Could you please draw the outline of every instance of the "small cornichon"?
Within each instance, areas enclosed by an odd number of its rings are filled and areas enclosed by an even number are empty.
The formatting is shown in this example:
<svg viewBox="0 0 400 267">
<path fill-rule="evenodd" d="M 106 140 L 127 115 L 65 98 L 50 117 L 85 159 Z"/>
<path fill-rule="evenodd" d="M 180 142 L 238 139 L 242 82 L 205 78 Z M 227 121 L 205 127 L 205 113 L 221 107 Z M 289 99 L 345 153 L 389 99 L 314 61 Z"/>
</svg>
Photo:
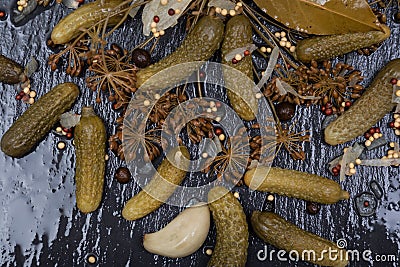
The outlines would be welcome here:
<svg viewBox="0 0 400 267">
<path fill-rule="evenodd" d="M 59 120 L 61 115 L 72 107 L 79 94 L 79 87 L 73 83 L 63 83 L 55 87 L 49 92 L 43 96 L 26 110 L 14 123 L 10 128 L 3 136 L 1 140 L 1 148 L 4 153 L 12 157 L 19 158 L 24 156 L 31 152 L 36 146 L 54 126 Z"/>
<path fill-rule="evenodd" d="M 367 47 L 385 41 L 390 35 L 390 28 L 385 25 L 381 25 L 382 31 L 372 31 L 360 33 L 351 33 L 334 35 L 320 36 L 304 39 L 298 42 L 296 46 L 296 58 L 303 63 L 308 63 L 313 60 L 318 61 L 328 60 L 338 56 L 343 55 L 352 51 Z"/>
<path fill-rule="evenodd" d="M 211 211 L 213 219 L 215 223 L 217 231 L 217 236 L 214 250 L 208 265 L 210 267 L 224 267 L 228 266 L 233 267 L 244 267 L 247 260 L 248 239 L 249 233 L 245 214 L 240 203 L 229 190 L 223 187 L 213 187 L 208 194 L 209 207 Z"/>
<path fill-rule="evenodd" d="M 348 265 L 347 255 L 346 250 L 339 248 L 335 243 L 309 232 L 303 230 L 276 214 L 271 212 L 254 211 L 251 217 L 251 222 L 253 229 L 257 235 L 266 242 L 278 248 L 290 252 L 297 251 L 300 260 L 304 260 L 322 266 L 328 266 L 343 267 Z"/>
<path fill-rule="evenodd" d="M 240 61 L 235 64 L 230 61 L 225 61 L 225 56 L 233 50 L 239 48 L 244 47 L 252 43 L 252 27 L 248 18 L 242 14 L 231 18 L 226 25 L 224 41 L 223 41 L 221 50 L 222 52 L 222 62 L 227 65 L 234 68 L 243 73 L 251 80 L 253 80 L 252 57 L 248 56 L 243 57 Z M 228 89 L 233 89 L 227 91 L 227 95 L 232 106 L 236 113 L 243 119 L 249 121 L 254 120 L 258 109 L 257 100 L 252 90 L 252 87 L 248 87 L 236 76 L 230 75 L 233 73 L 229 71 L 224 71 L 224 77 L 225 87 Z"/>
<path fill-rule="evenodd" d="M 194 28 L 188 35 L 180 46 L 172 53 L 158 62 L 138 71 L 137 74 L 137 86 L 138 88 L 144 84 L 147 80 L 155 74 L 170 67 L 180 64 L 207 60 L 219 49 L 224 33 L 224 24 L 220 19 L 210 16 L 205 16 L 199 20 L 199 21 Z M 149 88 L 153 87 L 166 87 L 179 82 L 194 72 L 201 64 L 193 64 L 191 68 L 185 68 L 178 72 L 174 72 L 168 73 L 168 81 L 164 80 L 162 81 L 156 80 L 146 83 Z"/>
<path fill-rule="evenodd" d="M 391 61 L 383 68 L 379 72 L 371 84 L 357 101 L 353 105 L 334 121 L 330 123 L 324 131 L 325 136 L 325 140 L 328 144 L 333 145 L 341 144 L 349 141 L 361 135 L 374 125 L 380 120 L 396 106 L 396 103 L 392 103 L 393 86 L 390 82 L 392 78 L 400 78 L 400 59 L 396 59 Z"/>
<path fill-rule="evenodd" d="M 78 35 L 83 33 L 82 29 L 83 30 L 88 29 L 100 21 L 107 18 L 107 16 L 110 16 L 107 22 L 109 26 L 115 25 L 121 21 L 124 15 L 121 11 L 124 7 L 120 6 L 123 2 L 123 0 L 110 0 L 104 1 L 98 0 L 83 5 L 62 19 L 54 28 L 51 34 L 51 40 L 56 44 L 64 44 L 79 36 Z"/>
<path fill-rule="evenodd" d="M 13 84 L 19 83 L 25 79 L 24 70 L 22 66 L 14 61 L 0 54 L 0 83 Z"/>
<path fill-rule="evenodd" d="M 342 200 L 349 199 L 349 193 L 341 188 L 338 183 L 330 179 L 313 174 L 292 170 L 283 169 L 275 167 L 268 168 L 262 166 L 250 170 L 245 173 L 244 180 L 245 183 L 250 189 L 278 194 L 324 204 L 332 204 Z"/>
<path fill-rule="evenodd" d="M 181 146 L 170 150 L 168 157 L 164 158 L 158 168 L 156 173 L 150 182 L 145 186 L 143 190 L 129 200 L 123 209 L 122 214 L 123 217 L 128 220 L 136 220 L 145 216 L 158 209 L 161 205 L 165 203 L 170 196 L 174 193 L 176 186 L 180 184 L 186 176 L 190 156 L 186 147 Z M 168 158 L 176 160 L 174 163 L 170 162 Z"/>
<path fill-rule="evenodd" d="M 95 113 L 91 106 L 82 108 L 81 118 L 75 129 L 76 164 L 76 172 L 75 176 L 76 182 L 76 200 L 78 209 L 85 214 L 96 210 L 99 206 L 101 201 L 105 176 L 105 155 L 106 133 L 105 126 L 102 120 Z"/>
</svg>

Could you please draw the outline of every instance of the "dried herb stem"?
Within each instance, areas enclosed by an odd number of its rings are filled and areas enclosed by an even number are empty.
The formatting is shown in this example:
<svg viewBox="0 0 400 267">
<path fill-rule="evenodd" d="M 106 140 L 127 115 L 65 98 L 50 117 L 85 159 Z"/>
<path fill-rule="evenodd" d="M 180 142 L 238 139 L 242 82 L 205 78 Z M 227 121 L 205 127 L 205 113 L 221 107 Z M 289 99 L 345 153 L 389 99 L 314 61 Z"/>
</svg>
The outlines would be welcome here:
<svg viewBox="0 0 400 267">
<path fill-rule="evenodd" d="M 276 43 L 279 42 L 279 41 L 271 31 L 262 23 L 261 22 L 255 14 L 257 12 L 247 5 L 247 4 L 243 3 L 244 10 L 246 15 L 250 15 L 250 16 L 268 35 L 269 39 L 264 35 L 254 23 L 252 23 L 252 27 L 256 32 L 267 44 L 273 48 L 276 46 L 278 47 L 280 46 Z M 296 69 L 298 66 L 295 62 L 291 60 L 285 55 L 280 51 L 280 55 L 281 55 L 285 62 L 285 64 L 289 64 L 292 67 Z M 286 52 L 290 54 L 291 53 L 286 47 L 280 48 L 286 50 Z M 271 38 L 272 42 L 270 40 Z"/>
</svg>

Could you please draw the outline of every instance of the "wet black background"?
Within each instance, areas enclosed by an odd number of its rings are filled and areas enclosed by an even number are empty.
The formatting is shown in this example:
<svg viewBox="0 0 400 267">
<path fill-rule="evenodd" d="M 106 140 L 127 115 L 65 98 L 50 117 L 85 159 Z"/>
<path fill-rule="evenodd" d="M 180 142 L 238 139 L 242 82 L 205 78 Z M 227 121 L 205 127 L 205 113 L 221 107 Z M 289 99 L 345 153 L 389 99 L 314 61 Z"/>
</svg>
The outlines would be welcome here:
<svg viewBox="0 0 400 267">
<path fill-rule="evenodd" d="M 90 216 L 80 214 L 74 209 L 72 225 L 68 236 L 64 235 L 68 218 L 62 217 L 56 240 L 50 245 L 46 235 L 38 237 L 36 242 L 43 243 L 42 252 L 32 265 L 49 266 L 84 266 L 86 256 L 90 253 L 95 253 L 98 257 L 99 266 L 205 266 L 210 258 L 204 252 L 204 248 L 213 247 L 215 240 L 215 230 L 214 225 L 203 247 L 191 256 L 180 259 L 170 259 L 150 254 L 143 249 L 141 239 L 144 233 L 158 230 L 179 214 L 180 208 L 163 205 L 159 210 L 144 218 L 135 222 L 129 222 L 121 218 L 120 212 L 124 204 L 139 188 L 133 182 L 122 186 L 112 179 L 114 172 L 122 163 L 110 152 L 110 159 L 107 164 L 107 175 L 103 202 L 101 208 Z M 95 104 L 95 96 L 86 88 L 82 77 L 72 78 L 65 75 L 63 71 L 51 72 L 45 61 L 52 52 L 46 47 L 45 43 L 53 27 L 69 10 L 60 5 L 54 5 L 23 25 L 16 28 L 9 20 L 0 23 L 0 52 L 23 64 L 29 61 L 30 56 L 34 56 L 40 63 L 40 69 L 32 76 L 32 85 L 40 96 L 59 83 L 72 80 L 81 86 L 82 95 L 72 110 L 79 112 L 82 106 L 92 104 L 107 124 L 109 135 L 114 132 L 114 119 L 119 115 L 113 111 L 110 103 Z M 318 215 L 312 216 L 305 212 L 305 201 L 276 196 L 276 212 L 301 227 L 334 241 L 343 238 L 347 240 L 348 248 L 361 251 L 369 249 L 375 254 L 395 254 L 399 256 L 399 237 L 394 237 L 392 242 L 388 237 L 387 230 L 378 217 L 362 218 L 356 215 L 353 205 L 353 199 L 328 206 L 323 206 Z M 298 107 L 296 117 L 298 130 L 310 130 L 312 135 L 311 142 L 304 145 L 307 157 L 305 161 L 293 161 L 286 152 L 281 152 L 274 162 L 276 166 L 300 170 L 323 175 L 338 181 L 338 177 L 331 177 L 325 166 L 332 158 L 341 153 L 344 146 L 330 147 L 324 143 L 320 127 L 323 117 L 317 107 Z M 368 57 L 351 53 L 341 59 L 361 70 L 366 78 L 364 84 L 368 85 L 376 72 L 391 59 L 400 57 L 399 24 L 394 24 L 391 16 L 396 9 L 392 8 L 388 13 L 388 22 L 392 30 L 392 35 L 377 52 Z M 382 185 L 385 197 L 389 190 L 400 190 L 392 186 L 392 181 L 398 181 L 400 172 L 398 168 L 389 168 L 359 167 L 356 175 L 349 178 L 341 184 L 353 197 L 360 192 L 369 191 L 368 182 L 375 179 Z M 1 107 L 0 134 L 4 133 L 15 119 L 26 109 L 27 105 L 15 101 L 14 87 L 0 84 L 0 99 Z M 112 37 L 125 48 L 130 49 L 145 39 L 141 32 L 140 15 L 130 20 Z M 165 32 L 152 56 L 155 61 L 170 53 L 179 45 L 184 36 L 184 20 L 181 19 L 179 25 Z M 257 252 L 264 248 L 264 243 L 251 232 L 247 266 L 312 266 L 303 262 L 280 262 L 275 259 L 273 263 L 258 261 Z M 55 148 L 58 138 L 51 134 L 47 137 L 45 145 L 38 148 L 36 157 L 42 157 L 44 162 L 51 159 L 64 160 L 66 156 L 72 158 L 70 167 L 73 171 L 73 147 L 69 144 L 66 151 L 60 152 Z M 250 191 L 245 187 L 233 189 L 240 193 L 240 200 L 248 216 L 254 209 L 262 209 L 266 194 Z M 391 129 L 385 127 L 391 118 L 388 114 L 379 124 L 388 140 L 398 140 Z M 23 266 L 24 258 L 18 245 L 15 249 L 15 262 L 0 262 L 4 266 Z M 361 261 L 350 266 L 400 266 L 396 263 L 370 263 Z M 256 65 L 259 69 L 266 68 L 266 62 L 255 55 Z M 381 148 L 369 154 L 383 156 L 385 148 Z M 30 170 L 21 169 L 13 174 L 22 176 Z M 9 8 L 11 4 L 7 1 L 0 1 L 0 6 Z M 7 157 L 0 152 L 0 161 L 6 162 Z M 255 42 L 261 44 L 260 38 L 255 36 Z M 12 161 L 18 165 L 24 159 Z M 385 201 L 379 201 L 379 206 L 385 205 Z M 51 150 L 51 154 L 40 155 L 47 152 Z M 47 179 L 41 176 L 36 179 Z M 269 251 L 274 247 L 267 246 Z"/>
</svg>

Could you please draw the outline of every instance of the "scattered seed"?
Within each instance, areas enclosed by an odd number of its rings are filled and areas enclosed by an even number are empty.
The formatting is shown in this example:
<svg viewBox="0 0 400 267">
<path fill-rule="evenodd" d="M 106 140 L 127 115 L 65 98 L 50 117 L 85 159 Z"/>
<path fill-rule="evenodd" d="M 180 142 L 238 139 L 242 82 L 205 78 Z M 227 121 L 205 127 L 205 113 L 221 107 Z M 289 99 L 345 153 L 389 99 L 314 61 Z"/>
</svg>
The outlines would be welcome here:
<svg viewBox="0 0 400 267">
<path fill-rule="evenodd" d="M 60 151 L 61 150 L 65 149 L 66 145 L 64 142 L 60 141 L 59 143 L 58 141 L 57 147 Z"/>
<path fill-rule="evenodd" d="M 30 97 L 32 98 L 36 97 L 36 92 L 34 91 L 30 91 L 29 94 Z"/>
</svg>

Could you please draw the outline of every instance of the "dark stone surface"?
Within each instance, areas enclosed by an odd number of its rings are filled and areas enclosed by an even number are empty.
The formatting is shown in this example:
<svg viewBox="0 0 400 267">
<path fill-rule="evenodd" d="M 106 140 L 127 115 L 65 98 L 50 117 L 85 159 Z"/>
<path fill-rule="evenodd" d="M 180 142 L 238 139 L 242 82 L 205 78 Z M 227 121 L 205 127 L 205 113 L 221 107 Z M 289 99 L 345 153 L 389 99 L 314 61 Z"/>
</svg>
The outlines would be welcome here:
<svg viewBox="0 0 400 267">
<path fill-rule="evenodd" d="M 113 178 L 114 172 L 122 164 L 110 151 L 103 201 L 99 210 L 89 215 L 80 214 L 75 207 L 73 190 L 74 182 L 74 155 L 72 143 L 67 141 L 67 150 L 58 151 L 56 145 L 60 138 L 50 133 L 33 153 L 23 159 L 13 160 L 0 152 L 0 194 L 8 196 L 1 198 L 0 241 L 0 266 L 85 266 L 86 255 L 93 253 L 98 256 L 98 266 L 205 266 L 209 259 L 202 248 L 214 246 L 216 230 L 213 225 L 203 247 L 192 255 L 181 259 L 170 259 L 150 254 L 144 250 L 141 239 L 144 233 L 155 231 L 164 226 L 180 212 L 179 208 L 166 205 L 148 216 L 135 222 L 128 222 L 121 217 L 122 207 L 130 197 L 141 189 L 132 182 L 122 186 Z M 358 167 L 357 174 L 340 183 L 353 197 L 364 191 L 369 191 L 369 181 L 376 180 L 383 188 L 383 199 L 378 201 L 379 212 L 371 217 L 361 218 L 355 212 L 353 199 L 322 207 L 317 215 L 306 214 L 306 202 L 299 200 L 276 196 L 275 211 L 300 227 L 334 241 L 345 238 L 348 248 L 362 251 L 370 249 L 373 254 L 393 254 L 399 257 L 400 248 L 399 219 L 400 168 Z M 17 28 L 9 20 L 0 21 L 0 52 L 22 64 L 26 64 L 33 55 L 40 63 L 40 69 L 32 76 L 32 88 L 37 91 L 39 97 L 61 82 L 72 81 L 80 85 L 82 94 L 72 110 L 79 112 L 84 105 L 92 104 L 106 123 L 110 135 L 114 130 L 114 121 L 118 114 L 113 111 L 110 103 L 96 104 L 94 94 L 85 87 L 83 78 L 72 78 L 64 74 L 63 70 L 51 72 L 46 61 L 51 52 L 46 46 L 46 41 L 53 27 L 69 10 L 60 5 L 55 5 Z M 276 166 L 319 174 L 338 181 L 338 177 L 333 177 L 326 168 L 328 162 L 340 153 L 345 145 L 334 147 L 325 145 L 320 127 L 324 117 L 316 107 L 299 107 L 295 117 L 297 130 L 311 130 L 312 140 L 305 145 L 306 161 L 293 161 L 285 151 L 281 151 L 274 162 Z M 392 29 L 392 35 L 375 53 L 368 57 L 352 53 L 339 58 L 361 70 L 366 78 L 363 84 L 368 85 L 377 71 L 391 59 L 400 57 L 399 24 L 394 24 L 391 18 L 395 10 L 389 10 L 388 22 Z M 28 106 L 16 100 L 14 86 L 0 84 L 0 136 L 6 131 Z M 137 18 L 128 22 L 112 36 L 114 40 L 125 48 L 131 49 L 146 38 L 141 33 L 141 20 Z M 249 249 L 247 266 L 313 266 L 303 262 L 281 262 L 274 254 L 272 263 L 267 260 L 262 262 L 257 259 L 257 251 L 264 249 L 264 243 L 250 230 Z M 179 45 L 184 35 L 184 20 L 174 28 L 167 31 L 165 36 L 161 38 L 152 56 L 154 60 L 158 60 L 172 51 Z M 248 216 L 253 210 L 262 209 L 267 194 L 249 191 L 246 187 L 233 189 L 241 194 L 240 200 Z M 388 115 L 378 123 L 387 140 L 400 140 L 386 125 L 392 117 Z M 399 266 L 398 263 L 367 262 L 360 260 L 350 266 Z M 20 210 L 14 198 L 27 200 L 32 210 Z M 384 156 L 385 147 L 367 153 L 369 157 Z M 265 60 L 257 59 L 257 66 L 266 66 Z M 34 229 L 26 234 L 22 229 Z M 20 246 L 20 241 L 32 244 Z M 23 215 L 32 211 L 34 215 Z M 275 248 L 267 245 L 269 251 Z M 13 225 L 13 230 L 8 229 L 9 225 Z M 1 0 L 0 9 L 5 4 Z"/>
</svg>

